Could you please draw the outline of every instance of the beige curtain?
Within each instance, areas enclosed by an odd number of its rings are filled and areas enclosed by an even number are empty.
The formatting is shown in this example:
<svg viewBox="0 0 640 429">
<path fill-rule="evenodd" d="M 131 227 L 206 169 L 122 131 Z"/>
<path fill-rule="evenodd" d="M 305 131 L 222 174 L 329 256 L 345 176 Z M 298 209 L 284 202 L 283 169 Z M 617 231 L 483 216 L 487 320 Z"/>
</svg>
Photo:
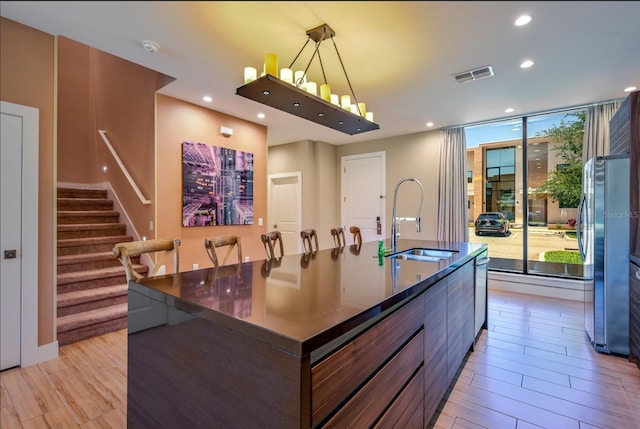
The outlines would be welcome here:
<svg viewBox="0 0 640 429">
<path fill-rule="evenodd" d="M 605 156 L 610 154 L 609 122 L 621 105 L 623 101 L 613 101 L 594 105 L 588 106 L 586 111 L 585 122 L 585 130 L 583 144 L 583 165 L 590 159 L 596 156 Z"/>
<path fill-rule="evenodd" d="M 468 240 L 467 211 L 466 155 L 466 140 L 463 126 L 458 128 L 445 129 L 441 130 L 441 142 L 439 171 L 437 225 L 437 241 L 463 242 Z"/>
</svg>

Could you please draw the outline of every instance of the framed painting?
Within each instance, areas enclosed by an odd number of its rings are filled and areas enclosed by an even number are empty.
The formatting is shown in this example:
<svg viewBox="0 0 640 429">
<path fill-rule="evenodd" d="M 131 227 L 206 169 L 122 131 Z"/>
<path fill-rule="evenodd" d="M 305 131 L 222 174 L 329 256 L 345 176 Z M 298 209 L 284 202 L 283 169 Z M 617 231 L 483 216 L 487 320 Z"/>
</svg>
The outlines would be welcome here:
<svg viewBox="0 0 640 429">
<path fill-rule="evenodd" d="M 183 191 L 182 217 L 183 227 L 211 226 L 222 225 L 242 225 L 253 224 L 253 154 L 233 149 L 209 145 L 204 143 L 184 141 L 182 145 L 182 169 Z"/>
</svg>

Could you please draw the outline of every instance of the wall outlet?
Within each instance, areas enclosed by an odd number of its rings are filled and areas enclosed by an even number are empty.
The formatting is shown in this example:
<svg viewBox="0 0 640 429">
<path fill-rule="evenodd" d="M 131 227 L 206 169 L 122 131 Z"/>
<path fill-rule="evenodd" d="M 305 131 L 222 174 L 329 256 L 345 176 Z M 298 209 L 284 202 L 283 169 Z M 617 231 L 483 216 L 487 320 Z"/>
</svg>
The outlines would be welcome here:
<svg viewBox="0 0 640 429">
<path fill-rule="evenodd" d="M 258 218 L 258 226 L 263 226 L 263 218 Z"/>
<path fill-rule="evenodd" d="M 249 256 L 245 256 L 244 260 L 245 262 L 249 262 L 250 259 Z"/>
<path fill-rule="evenodd" d="M 194 270 L 198 270 L 199 268 L 199 264 L 195 263 L 192 265 L 192 269 Z"/>
<path fill-rule="evenodd" d="M 154 225 L 153 220 L 150 220 L 149 223 L 149 230 L 152 231 L 153 231 Z"/>
</svg>

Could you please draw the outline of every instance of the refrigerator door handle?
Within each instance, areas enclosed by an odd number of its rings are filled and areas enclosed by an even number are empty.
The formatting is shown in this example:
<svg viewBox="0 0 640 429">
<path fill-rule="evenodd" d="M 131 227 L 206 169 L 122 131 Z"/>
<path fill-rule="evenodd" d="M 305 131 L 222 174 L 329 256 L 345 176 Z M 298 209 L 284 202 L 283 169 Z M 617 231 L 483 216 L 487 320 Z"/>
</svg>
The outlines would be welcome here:
<svg viewBox="0 0 640 429">
<path fill-rule="evenodd" d="M 578 208 L 577 219 L 576 231 L 577 235 L 577 240 L 581 257 L 583 261 L 586 261 L 586 256 L 583 243 L 581 230 L 582 228 L 582 219 L 584 207 L 586 201 L 586 197 L 583 192 Z"/>
</svg>

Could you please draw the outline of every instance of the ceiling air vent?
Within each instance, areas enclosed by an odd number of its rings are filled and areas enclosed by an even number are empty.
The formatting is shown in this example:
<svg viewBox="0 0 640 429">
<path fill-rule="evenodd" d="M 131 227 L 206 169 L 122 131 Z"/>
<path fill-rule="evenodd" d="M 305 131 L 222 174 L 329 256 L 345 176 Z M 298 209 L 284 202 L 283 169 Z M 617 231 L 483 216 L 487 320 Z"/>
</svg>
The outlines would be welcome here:
<svg viewBox="0 0 640 429">
<path fill-rule="evenodd" d="M 473 70 L 467 71 L 460 73 L 454 75 L 454 77 L 458 83 L 465 83 L 471 81 L 493 76 L 494 74 L 492 66 L 486 66 Z"/>
</svg>

